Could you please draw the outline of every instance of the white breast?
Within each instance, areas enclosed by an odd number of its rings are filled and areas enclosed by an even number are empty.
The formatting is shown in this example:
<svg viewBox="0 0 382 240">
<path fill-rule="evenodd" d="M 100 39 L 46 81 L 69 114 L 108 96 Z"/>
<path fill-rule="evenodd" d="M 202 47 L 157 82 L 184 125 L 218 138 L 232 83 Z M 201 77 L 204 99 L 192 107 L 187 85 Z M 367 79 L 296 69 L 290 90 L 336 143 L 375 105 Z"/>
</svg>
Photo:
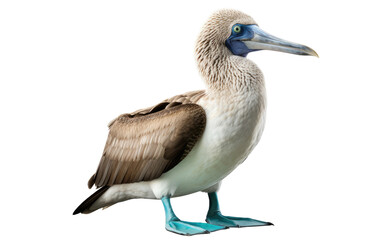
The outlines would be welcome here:
<svg viewBox="0 0 382 240">
<path fill-rule="evenodd" d="M 203 190 L 215 184 L 220 181 L 236 168 L 239 164 L 243 162 L 259 141 L 263 130 L 265 119 L 265 98 L 264 94 L 260 94 L 254 92 L 253 93 L 213 96 L 209 95 L 198 102 L 205 110 L 207 115 L 207 123 L 205 131 L 200 140 L 184 160 L 171 170 L 150 183 L 152 190 L 157 198 L 164 196 L 179 196 L 188 194 Z"/>
</svg>

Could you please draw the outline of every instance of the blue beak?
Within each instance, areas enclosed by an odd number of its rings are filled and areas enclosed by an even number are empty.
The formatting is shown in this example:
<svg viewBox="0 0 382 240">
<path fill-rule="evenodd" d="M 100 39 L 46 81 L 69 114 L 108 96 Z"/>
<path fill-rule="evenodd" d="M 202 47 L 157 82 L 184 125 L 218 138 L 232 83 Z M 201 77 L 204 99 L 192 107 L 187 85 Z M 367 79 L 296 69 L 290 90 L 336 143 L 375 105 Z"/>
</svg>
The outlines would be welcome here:
<svg viewBox="0 0 382 240">
<path fill-rule="evenodd" d="M 300 55 L 307 55 L 314 56 L 318 57 L 318 54 L 312 49 L 306 46 L 299 44 L 291 42 L 278 38 L 267 33 L 261 29 L 256 25 L 250 25 L 250 29 L 254 34 L 252 39 L 241 40 L 246 46 L 249 49 L 254 51 L 259 50 L 271 50 Z"/>
</svg>

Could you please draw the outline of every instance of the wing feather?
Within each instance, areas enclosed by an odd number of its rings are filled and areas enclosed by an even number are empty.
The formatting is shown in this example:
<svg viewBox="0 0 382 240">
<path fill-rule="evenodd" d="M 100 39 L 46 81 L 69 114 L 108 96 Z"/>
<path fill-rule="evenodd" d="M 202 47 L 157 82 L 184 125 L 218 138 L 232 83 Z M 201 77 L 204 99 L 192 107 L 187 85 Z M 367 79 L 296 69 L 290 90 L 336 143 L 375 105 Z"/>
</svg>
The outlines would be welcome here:
<svg viewBox="0 0 382 240">
<path fill-rule="evenodd" d="M 94 184 L 98 187 L 108 186 L 119 184 L 151 180 L 160 177 L 164 172 L 168 171 L 178 164 L 191 150 L 203 132 L 206 124 L 206 116 L 203 108 L 196 104 L 170 101 L 166 103 L 159 104 L 150 109 L 143 110 L 134 114 L 126 114 L 122 115 L 110 123 L 110 132 L 105 147 L 104 152 L 96 172 L 89 181 L 89 188 Z"/>
</svg>

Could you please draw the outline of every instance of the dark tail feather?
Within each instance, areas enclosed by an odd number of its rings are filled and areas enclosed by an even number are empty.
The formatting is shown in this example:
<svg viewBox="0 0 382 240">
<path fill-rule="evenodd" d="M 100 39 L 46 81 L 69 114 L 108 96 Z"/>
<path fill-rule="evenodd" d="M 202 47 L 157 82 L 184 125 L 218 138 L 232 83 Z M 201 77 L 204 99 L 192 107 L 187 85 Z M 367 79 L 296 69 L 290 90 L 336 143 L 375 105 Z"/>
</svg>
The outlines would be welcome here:
<svg viewBox="0 0 382 240">
<path fill-rule="evenodd" d="M 73 213 L 73 215 L 84 212 L 86 210 L 101 196 L 109 189 L 109 186 L 104 186 L 98 190 L 89 197 L 79 205 Z"/>
</svg>

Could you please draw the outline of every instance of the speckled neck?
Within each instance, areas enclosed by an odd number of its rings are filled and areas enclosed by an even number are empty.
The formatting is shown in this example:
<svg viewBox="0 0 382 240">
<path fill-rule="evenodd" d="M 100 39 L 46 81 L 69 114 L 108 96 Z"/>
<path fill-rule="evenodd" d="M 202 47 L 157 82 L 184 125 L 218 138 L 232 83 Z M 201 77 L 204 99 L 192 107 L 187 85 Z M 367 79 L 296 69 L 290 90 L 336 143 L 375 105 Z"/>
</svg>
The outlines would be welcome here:
<svg viewBox="0 0 382 240">
<path fill-rule="evenodd" d="M 264 87 L 263 74 L 256 64 L 249 59 L 231 54 L 225 46 L 220 46 L 220 49 L 215 47 L 206 45 L 207 46 L 197 46 L 196 51 L 196 59 L 198 67 L 202 77 L 206 83 L 208 90 L 215 91 L 226 91 L 235 92 L 252 91 Z"/>
</svg>

